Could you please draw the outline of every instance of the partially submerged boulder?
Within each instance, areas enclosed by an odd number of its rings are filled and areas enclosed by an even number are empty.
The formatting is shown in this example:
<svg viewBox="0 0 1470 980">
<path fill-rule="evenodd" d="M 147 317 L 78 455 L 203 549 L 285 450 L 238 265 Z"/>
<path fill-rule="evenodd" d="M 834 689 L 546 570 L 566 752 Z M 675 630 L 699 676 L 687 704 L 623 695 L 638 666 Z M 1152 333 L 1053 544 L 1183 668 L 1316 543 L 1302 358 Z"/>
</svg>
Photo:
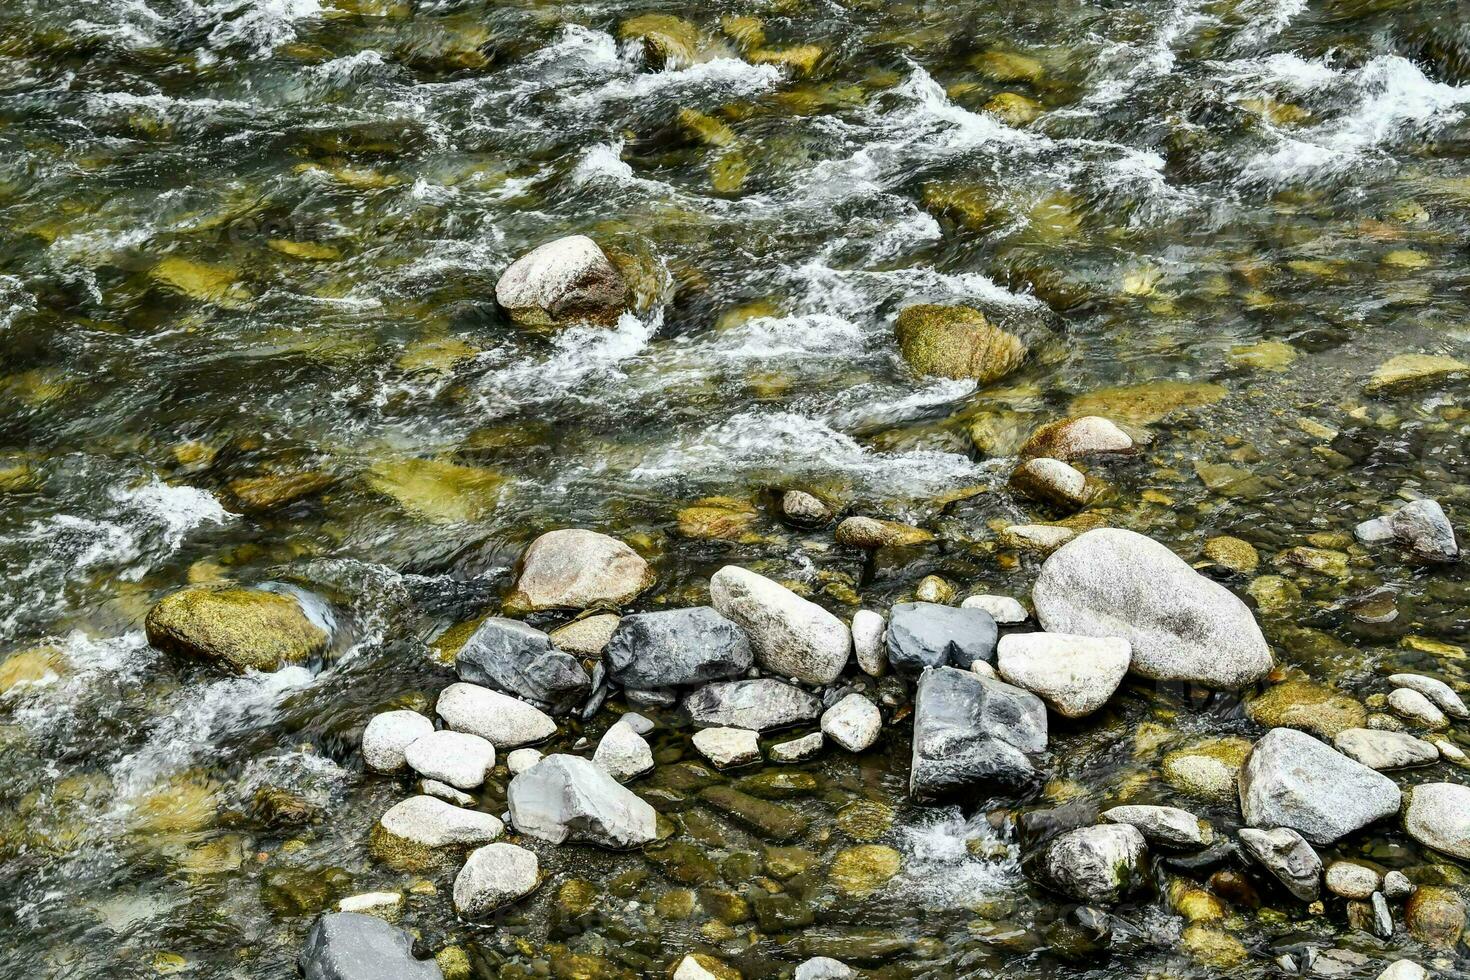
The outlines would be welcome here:
<svg viewBox="0 0 1470 980">
<path fill-rule="evenodd" d="M 624 543 L 607 535 L 588 530 L 571 528 L 547 532 L 533 541 L 522 557 L 516 584 L 504 603 L 505 610 L 514 615 L 556 609 L 617 608 L 652 586 L 655 576 L 647 562 Z"/>
<path fill-rule="evenodd" d="M 1128 641 L 1115 637 L 1095 637 L 1053 633 L 1008 634 L 999 641 L 996 668 L 1006 681 L 1037 694 L 1054 710 L 1065 717 L 1076 718 L 1090 714 L 1103 706 L 1117 689 L 1129 668 L 1131 653 Z"/>
<path fill-rule="evenodd" d="M 525 848 L 504 842 L 488 844 L 473 851 L 455 878 L 452 894 L 455 910 L 464 918 L 478 918 L 528 895 L 539 886 L 541 878 L 537 854 Z"/>
<path fill-rule="evenodd" d="M 1391 541 L 1407 551 L 1414 560 L 1427 564 L 1458 562 L 1460 551 L 1453 527 L 1439 502 L 1428 498 L 1421 498 L 1405 504 L 1388 515 L 1363 522 L 1355 528 L 1356 538 L 1365 543 Z"/>
<path fill-rule="evenodd" d="M 950 667 L 941 667 L 923 672 L 919 679 L 914 708 L 914 723 L 909 792 L 919 802 L 935 801 L 986 786 L 1026 787 L 1042 777 L 1038 762 L 1047 745 L 1046 706 L 1034 695 L 1006 683 Z"/>
<path fill-rule="evenodd" d="M 578 322 L 609 324 L 615 322 L 625 307 L 627 284 L 599 246 L 587 236 L 572 235 L 543 244 L 517 259 L 502 274 L 495 287 L 496 301 L 517 324 L 533 327 L 556 327 Z"/>
<path fill-rule="evenodd" d="M 490 742 L 499 750 L 511 749 L 545 740 L 556 732 L 557 726 L 550 716 L 531 705 L 510 696 L 476 685 L 463 682 L 449 685 L 440 695 L 435 710 L 451 729 L 478 735 Z"/>
<path fill-rule="evenodd" d="M 239 674 L 251 670 L 269 672 L 291 664 L 304 662 L 326 650 L 329 634 L 308 616 L 298 599 L 292 595 L 242 587 L 197 586 L 178 590 L 158 602 L 146 616 L 145 629 L 149 643 L 167 653 L 219 664 Z"/>
<path fill-rule="evenodd" d="M 1078 828 L 1062 833 L 1047 843 L 1035 865 L 1044 884 L 1074 900 L 1095 904 L 1112 904 L 1127 896 L 1142 884 L 1146 873 L 1147 848 L 1144 836 L 1136 827 L 1126 824 L 1104 824 Z"/>
<path fill-rule="evenodd" d="M 994 661 L 998 629 L 990 615 L 982 609 L 949 606 L 924 602 L 896 603 L 891 609 L 885 639 L 888 661 L 898 673 L 913 675 L 928 667 L 947 665 L 968 669 L 975 660 Z"/>
<path fill-rule="evenodd" d="M 1025 361 L 1028 351 L 1026 343 L 1019 337 L 995 325 L 985 313 L 971 307 L 924 304 L 908 307 L 900 312 L 895 325 L 897 342 L 906 361 L 919 373 L 958 379 L 973 379 L 981 383 L 993 382 L 1014 371 Z"/>
<path fill-rule="evenodd" d="M 568 841 L 589 843 L 615 850 L 637 847 L 656 839 L 656 814 L 652 807 L 624 787 L 591 761 L 573 755 L 553 754 L 512 778 L 506 796 L 512 824 L 518 832 L 556 844 Z"/>
</svg>

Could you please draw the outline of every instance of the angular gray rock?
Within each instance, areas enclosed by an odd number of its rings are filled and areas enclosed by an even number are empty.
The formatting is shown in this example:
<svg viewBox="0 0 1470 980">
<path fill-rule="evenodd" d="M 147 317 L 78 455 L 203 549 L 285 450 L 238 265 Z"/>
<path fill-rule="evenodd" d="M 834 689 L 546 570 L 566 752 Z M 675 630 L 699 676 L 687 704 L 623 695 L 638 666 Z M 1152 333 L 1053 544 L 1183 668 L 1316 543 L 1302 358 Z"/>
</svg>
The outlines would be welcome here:
<svg viewBox="0 0 1470 980">
<path fill-rule="evenodd" d="M 1129 669 L 1131 653 L 1128 641 L 1117 637 L 1097 637 L 1052 633 L 1007 634 L 998 643 L 996 665 L 999 675 L 1009 682 L 1037 694 L 1054 710 L 1068 719 L 1083 717 L 1102 707 L 1117 689 Z"/>
<path fill-rule="evenodd" d="M 757 734 L 749 729 L 721 727 L 701 729 L 692 738 L 693 747 L 718 768 L 730 768 L 758 762 L 761 757 Z"/>
<path fill-rule="evenodd" d="M 1393 780 L 1353 760 L 1307 734 L 1293 729 L 1275 728 L 1256 742 L 1246 759 L 1239 776 L 1239 798 L 1247 825 L 1259 828 L 1292 828 L 1314 843 L 1328 844 L 1373 822 L 1397 814 L 1400 804 L 1400 792 Z"/>
<path fill-rule="evenodd" d="M 774 675 L 816 685 L 830 684 L 839 676 L 851 653 L 851 636 L 848 626 L 827 610 L 801 597 L 775 581 L 738 566 L 724 566 L 713 575 L 710 582 L 711 601 L 716 610 L 742 628 L 749 637 L 761 667 Z"/>
<path fill-rule="evenodd" d="M 518 832 L 556 844 L 568 841 L 589 843 L 615 850 L 635 848 L 656 838 L 656 814 L 650 805 L 622 786 L 589 760 L 565 754 L 552 754 L 511 779 L 506 797 L 512 824 Z"/>
<path fill-rule="evenodd" d="M 882 720 L 880 709 L 870 700 L 860 693 L 851 693 L 826 710 L 821 716 L 820 727 L 825 736 L 849 752 L 861 752 L 872 746 L 881 732 Z"/>
<path fill-rule="evenodd" d="M 1406 899 L 1416 891 L 1416 887 L 1410 879 L 1400 871 L 1395 870 L 1385 873 L 1383 880 L 1382 891 L 1389 900 L 1400 901 Z"/>
<path fill-rule="evenodd" d="M 813 757 L 820 753 L 824 745 L 824 735 L 820 732 L 813 733 L 773 745 L 769 751 L 771 761 L 778 763 L 794 763 Z"/>
<path fill-rule="evenodd" d="M 797 687 L 773 678 L 754 679 L 712 683 L 692 693 L 685 699 L 684 707 L 694 723 L 701 727 L 739 727 L 761 732 L 795 725 L 816 719 L 822 710 L 821 701 Z"/>
<path fill-rule="evenodd" d="M 1025 787 L 1043 777 L 1037 759 L 1047 746 L 1047 722 L 1045 706 L 1035 695 L 1000 681 L 980 677 L 971 672 L 945 667 L 924 672 L 919 679 L 915 702 L 909 795 L 918 802 L 934 801 L 985 786 Z"/>
<path fill-rule="evenodd" d="M 361 751 L 367 767 L 380 772 L 391 773 L 403 769 L 406 764 L 404 751 L 409 744 L 434 731 L 434 725 L 431 720 L 415 711 L 407 710 L 396 710 L 377 714 L 369 721 L 364 730 L 361 743 Z"/>
<path fill-rule="evenodd" d="M 1043 884 L 1077 901 L 1095 904 L 1112 904 L 1124 897 L 1141 884 L 1146 873 L 1147 848 L 1144 836 L 1137 828 L 1126 824 L 1106 824 L 1073 829 L 1059 835 L 1046 844 L 1037 865 Z"/>
<path fill-rule="evenodd" d="M 297 961 L 305 980 L 443 980 L 441 969 L 433 959 L 417 961 L 412 954 L 413 938 L 406 932 L 375 916 L 353 912 L 335 912 L 321 915 L 310 929 Z"/>
<path fill-rule="evenodd" d="M 994 661 L 998 633 L 995 621 L 983 609 L 955 607 L 922 602 L 896 604 L 891 608 L 886 636 L 888 661 L 899 674 L 916 675 L 925 668 L 947 665 L 968 669 L 974 660 Z"/>
<path fill-rule="evenodd" d="M 545 243 L 518 258 L 502 273 L 495 287 L 495 300 L 517 324 L 536 327 L 559 326 L 581 321 L 613 323 L 623 309 L 627 291 L 626 283 L 599 246 L 587 236 L 571 235 Z"/>
<path fill-rule="evenodd" d="M 1201 575 L 1165 546 L 1133 531 L 1103 527 L 1081 534 L 1051 555 L 1044 564 L 1031 594 L 1038 618 L 1047 632 L 1123 637 L 1132 647 L 1131 671 L 1153 680 L 1194 682 L 1212 688 L 1235 689 L 1254 683 L 1272 669 L 1272 656 L 1259 627 L 1247 606 L 1225 587 Z"/>
<path fill-rule="evenodd" d="M 1397 687 L 1416 691 L 1423 695 L 1448 716 L 1459 719 L 1470 718 L 1470 711 L 1458 693 L 1443 681 L 1424 675 L 1408 673 L 1397 673 L 1388 678 L 1389 683 Z"/>
<path fill-rule="evenodd" d="M 1266 830 L 1243 828 L 1237 834 L 1247 853 L 1274 875 L 1294 897 L 1306 902 L 1316 901 L 1321 894 L 1322 863 L 1320 858 L 1308 842 L 1297 831 L 1287 828 Z"/>
<path fill-rule="evenodd" d="M 1125 805 L 1111 808 L 1101 813 L 1101 818 L 1112 823 L 1128 824 L 1138 829 L 1150 843 L 1161 844 L 1172 847 L 1203 847 L 1205 842 L 1198 819 L 1194 814 L 1176 807 L 1150 805 Z"/>
<path fill-rule="evenodd" d="M 600 740 L 593 756 L 593 762 L 619 782 L 625 782 L 650 771 L 654 768 L 654 761 L 650 747 L 645 739 L 630 725 L 621 720 L 609 727 Z"/>
<path fill-rule="evenodd" d="M 518 696 L 553 714 L 568 714 L 586 701 L 591 689 L 591 681 L 578 658 L 555 647 L 547 634 L 523 623 L 502 617 L 488 617 L 460 649 L 455 658 L 456 672 L 462 681 L 498 689 Z"/>
<path fill-rule="evenodd" d="M 1470 786 L 1441 782 L 1423 784 L 1413 787 L 1404 818 L 1405 830 L 1417 841 L 1425 846 L 1460 859 L 1470 861 Z"/>
<path fill-rule="evenodd" d="M 854 614 L 851 625 L 854 652 L 860 668 L 872 677 L 880 677 L 886 674 L 888 664 L 884 639 L 886 624 L 884 619 L 879 613 L 869 610 L 859 610 Z"/>
<path fill-rule="evenodd" d="M 550 716 L 533 706 L 510 696 L 481 686 L 462 682 L 449 685 L 440 695 L 435 710 L 451 729 L 477 735 L 492 743 L 499 750 L 511 749 L 544 740 L 556 733 L 557 726 Z"/>
<path fill-rule="evenodd" d="M 529 894 L 537 888 L 540 882 L 539 862 L 536 853 L 511 843 L 493 843 L 474 850 L 455 878 L 452 894 L 455 909 L 462 917 L 474 919 L 509 904 Z"/>
<path fill-rule="evenodd" d="M 1453 527 L 1440 504 L 1432 499 L 1422 498 L 1403 505 L 1389 515 L 1366 521 L 1358 525 L 1355 532 L 1359 540 L 1365 543 L 1391 541 L 1408 552 L 1414 560 L 1427 564 L 1456 562 L 1459 557 L 1459 550 Z"/>
<path fill-rule="evenodd" d="M 428 848 L 489 843 L 500 837 L 504 829 L 502 822 L 493 815 L 457 806 L 435 797 L 420 795 L 403 800 L 386 811 L 379 821 L 381 829 L 396 838 Z"/>
<path fill-rule="evenodd" d="M 693 607 L 625 616 L 613 633 L 604 655 L 611 680 L 625 687 L 639 689 L 700 684 L 741 676 L 753 665 L 754 654 L 748 639 L 741 629 L 710 606 Z"/>
<path fill-rule="evenodd" d="M 1350 728 L 1342 731 L 1333 737 L 1333 744 L 1336 749 L 1359 763 L 1378 771 L 1430 765 L 1439 761 L 1439 752 L 1434 744 L 1405 733 L 1362 728 Z"/>
<path fill-rule="evenodd" d="M 968 597 L 961 602 L 961 608 L 976 608 L 987 612 L 998 625 L 1013 625 L 1025 622 L 1029 617 L 1027 610 L 1019 601 L 1011 597 L 999 595 L 982 594 Z"/>
<path fill-rule="evenodd" d="M 406 762 L 413 770 L 428 779 L 441 781 L 459 790 L 471 790 L 482 785 L 486 776 L 495 765 L 495 750 L 492 744 L 480 736 L 448 730 L 442 730 L 429 733 L 408 746 L 405 751 Z"/>
</svg>

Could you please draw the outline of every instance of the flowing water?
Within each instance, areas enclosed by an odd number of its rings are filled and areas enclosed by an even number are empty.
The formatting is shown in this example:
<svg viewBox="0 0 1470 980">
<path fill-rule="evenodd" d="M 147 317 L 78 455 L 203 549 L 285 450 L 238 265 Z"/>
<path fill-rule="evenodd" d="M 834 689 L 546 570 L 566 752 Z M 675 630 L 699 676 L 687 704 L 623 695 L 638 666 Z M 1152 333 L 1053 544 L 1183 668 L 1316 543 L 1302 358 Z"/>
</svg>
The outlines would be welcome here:
<svg viewBox="0 0 1470 980">
<path fill-rule="evenodd" d="M 760 0 L 654 8 L 632 0 L 7 0 L 0 4 L 0 652 L 7 656 L 0 726 L 0 976 L 288 977 L 310 919 L 348 893 L 401 890 L 424 953 L 459 947 L 478 976 L 652 976 L 695 947 L 763 977 L 825 952 L 889 977 L 1266 975 L 1279 953 L 1342 946 L 1381 962 L 1402 954 L 1454 971 L 1470 964 L 1403 928 L 1387 942 L 1348 927 L 1340 900 L 1315 914 L 1258 881 L 1262 903 L 1239 900 L 1192 942 L 1168 892 L 1125 909 L 1109 961 L 1021 871 L 1013 823 L 985 813 L 1059 802 L 1181 802 L 1225 828 L 1240 822 L 1233 803 L 1191 800 L 1159 781 L 1159 756 L 1202 736 L 1259 734 L 1237 701 L 1128 685 L 1093 719 L 1057 725 L 1045 797 L 926 809 L 905 802 L 908 726 L 900 720 L 868 755 L 825 754 L 788 783 L 735 775 L 812 819 L 796 857 L 688 799 L 695 757 L 672 712 L 654 738 L 661 771 L 640 785 L 694 850 L 686 866 L 574 848 L 541 850 L 547 885 L 489 926 L 456 921 L 447 874 L 406 875 L 371 859 L 367 830 L 406 784 L 364 772 L 356 742 L 373 711 L 428 703 L 451 678 L 440 636 L 497 606 L 523 545 L 550 527 L 591 526 L 630 541 L 660 577 L 640 609 L 702 602 L 711 571 L 733 561 L 796 584 L 840 615 L 910 597 L 923 576 L 1025 598 L 1041 559 L 1005 546 L 997 529 L 1045 518 L 1003 489 L 1020 436 L 1068 411 L 1105 413 L 1153 436 L 1147 454 L 1099 472 L 1113 489 L 1089 514 L 1155 536 L 1194 561 L 1207 537 L 1234 533 L 1260 549 L 1263 567 L 1229 583 L 1252 600 L 1282 665 L 1370 704 L 1396 668 L 1465 681 L 1470 573 L 1420 569 L 1350 542 L 1351 527 L 1406 495 L 1437 496 L 1459 524 L 1470 511 L 1466 389 L 1451 383 L 1368 395 L 1363 383 L 1395 354 L 1470 355 L 1470 19 L 1461 0 L 1068 0 L 1045 4 Z M 333 639 L 324 661 L 241 678 L 164 657 L 142 637 L 148 607 L 183 584 L 227 580 L 296 590 Z M 512 326 L 492 301 L 496 276 L 529 247 L 574 232 L 593 236 L 631 275 L 637 302 L 614 326 L 532 332 Z M 918 302 L 1009 307 L 1031 324 L 1027 365 L 995 385 L 916 376 L 893 342 L 896 311 Z M 791 486 L 934 531 L 937 544 L 871 556 L 777 521 L 770 493 Z M 1343 852 L 1456 886 L 1467 872 L 1387 826 L 1343 843 Z M 835 853 L 870 838 L 899 851 L 902 871 L 870 895 L 852 896 L 829 879 Z M 659 71 L 619 25 L 650 11 L 681 17 L 699 33 L 692 56 Z M 684 507 L 717 496 L 738 533 L 708 536 Z M 1348 600 L 1382 587 L 1397 595 L 1393 620 L 1367 624 Z M 304 474 L 310 491 L 260 500 L 246 480 Z M 1301 545 L 1332 553 L 1316 571 L 1276 554 Z M 1448 764 L 1400 778 L 1465 781 Z M 608 711 L 556 742 L 602 732 Z M 503 779 L 481 801 L 501 813 Z"/>
</svg>

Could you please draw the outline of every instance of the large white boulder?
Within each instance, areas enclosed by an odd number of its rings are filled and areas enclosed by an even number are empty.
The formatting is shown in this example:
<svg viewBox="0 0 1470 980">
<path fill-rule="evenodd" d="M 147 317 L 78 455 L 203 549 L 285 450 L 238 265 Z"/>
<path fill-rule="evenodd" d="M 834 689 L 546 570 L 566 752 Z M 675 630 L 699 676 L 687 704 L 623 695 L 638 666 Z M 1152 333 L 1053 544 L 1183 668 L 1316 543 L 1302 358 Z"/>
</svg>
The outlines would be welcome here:
<svg viewBox="0 0 1470 980">
<path fill-rule="evenodd" d="M 1442 782 L 1417 785 L 1411 790 L 1409 803 L 1404 816 L 1405 830 L 1421 844 L 1462 860 L 1470 861 L 1470 786 Z"/>
<path fill-rule="evenodd" d="M 1117 637 L 1098 637 L 1053 633 L 1008 634 L 1001 638 L 997 648 L 997 670 L 1002 678 L 1039 696 L 1055 711 L 1067 718 L 1083 717 L 1103 706 L 1117 689 L 1129 668 L 1132 653 L 1128 641 Z"/>
<path fill-rule="evenodd" d="M 516 323 L 536 327 L 559 326 L 575 322 L 613 323 L 623 310 L 627 293 L 626 283 L 599 246 L 587 236 L 571 235 L 548 242 L 521 256 L 504 271 L 495 287 L 496 301 Z"/>
<path fill-rule="evenodd" d="M 656 813 L 650 805 L 622 786 L 592 761 L 567 754 L 552 754 L 512 779 L 506 796 L 512 824 L 518 832 L 557 844 L 575 840 L 618 850 L 638 847 L 656 838 Z"/>
<path fill-rule="evenodd" d="M 839 676 L 851 653 L 852 641 L 848 626 L 830 612 L 798 595 L 776 582 L 739 566 L 725 566 L 715 573 L 710 582 L 711 599 L 715 609 L 741 627 L 750 636 L 760 667 L 773 674 L 815 685 L 829 685 Z"/>
<path fill-rule="evenodd" d="M 1393 780 L 1353 760 L 1304 732 L 1277 727 L 1258 740 L 1245 760 L 1239 779 L 1239 797 L 1246 824 L 1260 828 L 1292 828 L 1314 844 L 1329 844 L 1373 822 L 1397 814 L 1402 795 Z"/>
<path fill-rule="evenodd" d="M 440 781 L 461 790 L 470 790 L 480 786 L 495 763 L 495 748 L 489 741 L 477 735 L 447 730 L 433 731 L 409 745 L 405 751 L 405 757 L 411 769 L 428 779 Z"/>
<path fill-rule="evenodd" d="M 390 773 L 402 770 L 406 766 L 405 750 L 409 744 L 435 731 L 433 722 L 423 715 L 411 710 L 395 710 L 377 714 L 368 723 L 363 732 L 361 749 L 365 762 L 369 768 L 382 772 Z"/>
<path fill-rule="evenodd" d="M 476 685 L 462 682 L 449 685 L 440 695 L 435 710 L 452 730 L 481 736 L 501 751 L 545 740 L 557 732 L 556 723 L 550 716 L 533 706 L 508 695 Z"/>
</svg>

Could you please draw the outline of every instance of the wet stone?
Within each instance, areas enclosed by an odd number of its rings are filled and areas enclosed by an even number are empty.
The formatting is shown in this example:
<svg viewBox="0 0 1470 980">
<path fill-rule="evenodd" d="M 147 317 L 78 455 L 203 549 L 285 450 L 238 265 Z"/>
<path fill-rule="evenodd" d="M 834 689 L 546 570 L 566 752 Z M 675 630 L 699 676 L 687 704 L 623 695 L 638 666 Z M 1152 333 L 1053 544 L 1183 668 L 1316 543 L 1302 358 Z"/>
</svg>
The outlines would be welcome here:
<svg viewBox="0 0 1470 980">
<path fill-rule="evenodd" d="M 1253 827 L 1292 828 L 1314 843 L 1328 844 L 1371 823 L 1398 813 L 1401 793 L 1392 780 L 1338 752 L 1307 734 L 1279 727 L 1261 738 L 1253 747 L 1240 773 L 1239 788 L 1241 807 L 1247 823 Z"/>
<path fill-rule="evenodd" d="M 814 732 L 807 735 L 772 745 L 769 751 L 771 760 L 778 763 L 796 763 L 813 757 L 821 753 L 824 743 L 824 738 L 822 732 Z"/>
<path fill-rule="evenodd" d="M 758 762 L 761 757 L 756 732 L 745 729 L 722 728 L 707 728 L 695 733 L 693 740 L 694 747 L 718 768 L 731 768 Z"/>
<path fill-rule="evenodd" d="M 821 702 L 794 685 L 770 678 L 712 683 L 689 695 L 684 702 L 684 708 L 696 725 L 704 727 L 739 727 L 761 732 L 787 727 L 816 719 L 822 710 Z"/>
<path fill-rule="evenodd" d="M 1414 560 L 1426 563 L 1448 563 L 1458 561 L 1459 549 L 1453 527 L 1440 504 L 1432 499 L 1422 498 L 1403 505 L 1389 515 L 1363 522 L 1355 530 L 1356 537 L 1364 543 L 1391 542 L 1406 550 Z"/>
<path fill-rule="evenodd" d="M 1438 761 L 1440 753 L 1434 744 L 1407 734 L 1363 728 L 1351 728 L 1338 732 L 1333 738 L 1333 745 L 1339 751 L 1365 766 L 1380 771 L 1430 765 Z"/>
<path fill-rule="evenodd" d="M 870 676 L 881 677 L 887 672 L 888 666 L 885 641 L 886 622 L 879 613 L 868 610 L 860 610 L 854 614 L 851 625 L 855 657 L 861 669 Z"/>
<path fill-rule="evenodd" d="M 1109 822 L 1128 824 L 1138 829 L 1149 843 L 1174 847 L 1200 847 L 1206 843 L 1201 828 L 1199 819 L 1193 814 L 1176 807 L 1144 805 L 1123 805 L 1102 812 L 1100 816 Z"/>
<path fill-rule="evenodd" d="M 1398 688 L 1389 694 L 1387 703 L 1391 711 L 1411 725 L 1433 730 L 1448 727 L 1447 717 L 1428 697 L 1416 690 L 1408 688 Z"/>
<path fill-rule="evenodd" d="M 579 659 L 554 647 L 548 634 L 522 623 L 500 617 L 488 617 L 456 653 L 454 668 L 462 681 L 498 689 L 520 697 L 554 714 L 568 713 L 583 703 L 590 692 L 591 682 Z"/>
<path fill-rule="evenodd" d="M 305 980 L 443 980 L 440 968 L 433 960 L 421 961 L 412 956 L 413 939 L 408 933 L 374 916 L 351 912 L 337 912 L 321 916 L 313 925 L 304 943 L 298 963 Z"/>
<path fill-rule="evenodd" d="M 1265 830 L 1245 828 L 1239 832 L 1239 838 L 1247 853 L 1274 875 L 1296 898 L 1306 902 L 1316 901 L 1321 891 L 1322 864 L 1320 858 L 1308 842 L 1297 832 L 1288 828 Z"/>
<path fill-rule="evenodd" d="M 806 683 L 824 685 L 835 681 L 851 654 L 851 637 L 847 626 L 825 609 L 798 596 L 778 583 L 738 566 L 724 566 L 710 580 L 711 601 L 717 611 L 740 627 L 749 637 L 761 667 L 779 677 L 793 678 Z"/>
<path fill-rule="evenodd" d="M 496 301 L 516 323 L 534 327 L 560 326 L 579 321 L 612 323 L 622 311 L 627 293 L 627 285 L 599 246 L 589 238 L 580 235 L 565 237 L 542 245 L 516 260 L 502 274 L 495 287 Z"/>
<path fill-rule="evenodd" d="M 699 797 L 703 802 L 767 839 L 775 841 L 788 841 L 803 835 L 811 822 L 809 818 L 790 808 L 758 798 L 726 786 L 710 786 L 699 792 Z"/>
<path fill-rule="evenodd" d="M 511 843 L 491 843 L 472 852 L 455 879 L 452 892 L 455 909 L 463 917 L 472 919 L 480 917 L 524 897 L 537 888 L 540 882 L 539 862 L 535 853 Z"/>
<path fill-rule="evenodd" d="M 754 657 L 749 641 L 739 627 L 708 606 L 631 615 L 623 618 L 608 643 L 605 658 L 611 681 L 625 687 L 642 688 L 692 685 L 738 677 L 751 667 Z"/>
<path fill-rule="evenodd" d="M 872 746 L 882 730 L 882 716 L 877 706 L 862 694 L 852 693 L 826 710 L 821 717 L 821 731 L 837 745 L 850 752 L 861 752 Z"/>
<path fill-rule="evenodd" d="M 219 664 L 239 674 L 248 670 L 275 671 L 288 664 L 299 663 L 324 652 L 329 638 L 326 632 L 309 617 L 296 597 L 284 594 L 244 588 L 199 586 L 171 593 L 151 609 L 144 623 L 149 643 L 164 652 Z"/>
<path fill-rule="evenodd" d="M 653 585 L 654 575 L 646 561 L 624 543 L 607 535 L 584 529 L 562 529 L 541 534 L 526 550 L 521 559 L 521 568 L 514 587 L 504 604 L 506 611 L 515 615 L 555 609 L 617 608 Z"/>
<path fill-rule="evenodd" d="M 925 668 L 946 665 L 967 669 L 974 660 L 990 661 L 994 659 L 998 633 L 994 620 L 984 610 L 957 608 L 929 603 L 900 603 L 891 608 L 886 636 L 888 662 L 901 674 L 916 674 Z"/>
<path fill-rule="evenodd" d="M 1045 846 L 1037 864 L 1039 875 L 1047 886 L 1075 900 L 1097 904 L 1113 904 L 1142 885 L 1147 849 L 1144 837 L 1135 826 L 1123 824 L 1077 828 L 1059 835 Z"/>
<path fill-rule="evenodd" d="M 994 595 L 976 595 L 965 598 L 961 603 L 961 608 L 973 608 L 985 611 L 999 625 L 1014 625 L 1025 622 L 1029 618 L 1029 614 L 1025 607 L 1017 600 L 1008 596 Z"/>
<path fill-rule="evenodd" d="M 917 801 L 928 802 L 989 785 L 1012 787 L 1031 785 L 1042 777 L 1036 759 L 1047 746 L 1046 710 L 1042 702 L 1029 692 L 964 671 L 944 667 L 924 672 L 919 681 L 915 704 L 909 794 Z"/>
<path fill-rule="evenodd" d="M 390 773 L 402 770 L 406 766 L 405 750 L 410 743 L 435 731 L 431 720 L 415 711 L 397 710 L 377 714 L 368 723 L 363 732 L 361 748 L 365 763 L 371 768 L 380 772 Z"/>
<path fill-rule="evenodd" d="M 1448 716 L 1459 719 L 1470 718 L 1470 711 L 1461 698 L 1449 685 L 1438 679 L 1419 674 L 1399 673 L 1388 676 L 1388 682 L 1398 687 L 1417 691 L 1423 695 Z"/>
<path fill-rule="evenodd" d="M 556 844 L 568 841 L 589 843 L 616 850 L 641 846 L 657 837 L 655 812 L 647 803 L 626 789 L 590 761 L 573 755 L 552 754 L 512 779 L 506 796 L 512 824 L 518 832 Z"/>
</svg>

